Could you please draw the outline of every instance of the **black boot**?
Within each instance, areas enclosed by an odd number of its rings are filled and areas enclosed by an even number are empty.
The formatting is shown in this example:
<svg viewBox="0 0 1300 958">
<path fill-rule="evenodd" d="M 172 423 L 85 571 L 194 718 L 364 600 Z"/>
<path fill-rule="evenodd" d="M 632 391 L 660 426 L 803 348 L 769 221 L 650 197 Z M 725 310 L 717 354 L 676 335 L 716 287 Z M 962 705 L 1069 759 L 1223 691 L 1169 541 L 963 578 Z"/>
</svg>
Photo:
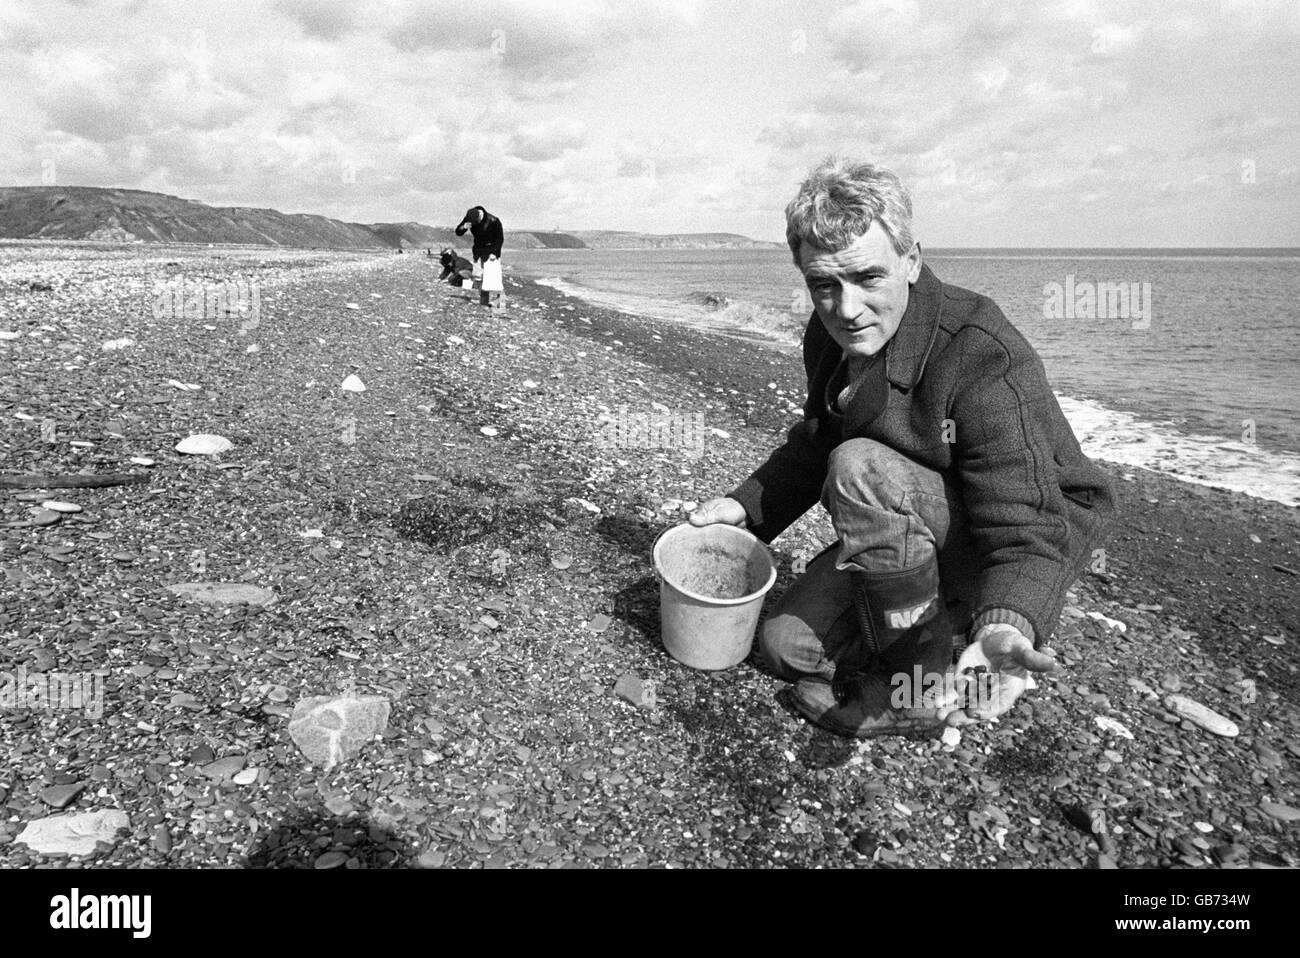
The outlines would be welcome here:
<svg viewBox="0 0 1300 958">
<path fill-rule="evenodd" d="M 796 684 L 793 695 L 795 705 L 806 718 L 833 732 L 861 738 L 879 734 L 942 728 L 933 694 L 942 691 L 953 653 L 951 623 L 939 584 L 937 562 L 933 559 L 913 569 L 890 573 L 853 571 L 853 596 L 861 633 L 863 654 L 856 663 L 842 664 L 831 683 L 819 678 L 805 678 Z"/>
</svg>

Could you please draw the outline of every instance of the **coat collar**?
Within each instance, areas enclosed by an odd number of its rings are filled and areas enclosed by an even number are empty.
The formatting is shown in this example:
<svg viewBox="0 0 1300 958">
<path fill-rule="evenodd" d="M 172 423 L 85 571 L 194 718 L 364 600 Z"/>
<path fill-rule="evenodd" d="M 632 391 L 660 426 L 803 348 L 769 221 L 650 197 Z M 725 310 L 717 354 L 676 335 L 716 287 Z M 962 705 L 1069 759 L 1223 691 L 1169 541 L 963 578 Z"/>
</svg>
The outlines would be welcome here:
<svg viewBox="0 0 1300 958">
<path fill-rule="evenodd" d="M 943 300 L 943 284 L 926 265 L 922 264 L 918 280 L 910 288 L 908 305 L 898 328 L 886 347 L 886 376 L 893 384 L 909 390 L 920 378 L 938 332 Z"/>
</svg>

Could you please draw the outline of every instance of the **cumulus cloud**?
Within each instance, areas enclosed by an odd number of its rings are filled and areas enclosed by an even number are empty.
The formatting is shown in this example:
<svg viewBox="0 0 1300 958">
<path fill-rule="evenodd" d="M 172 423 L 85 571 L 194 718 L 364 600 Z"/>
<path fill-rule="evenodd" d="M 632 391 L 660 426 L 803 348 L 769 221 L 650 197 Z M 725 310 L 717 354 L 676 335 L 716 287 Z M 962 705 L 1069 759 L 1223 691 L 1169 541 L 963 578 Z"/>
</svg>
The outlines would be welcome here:
<svg viewBox="0 0 1300 958">
<path fill-rule="evenodd" d="M 349 0 L 275 0 L 274 9 L 295 23 L 309 36 L 331 41 L 338 40 L 358 27 L 366 7 Z"/>
<path fill-rule="evenodd" d="M 529 124 L 518 129 L 511 139 L 508 151 L 510 155 L 526 161 L 542 162 L 555 159 L 567 152 L 581 147 L 586 143 L 587 131 L 585 124 L 577 120 L 559 119 L 551 121 Z"/>
<path fill-rule="evenodd" d="M 0 47 L 8 51 L 10 55 L 31 51 L 41 46 L 47 33 L 38 19 L 31 11 L 14 4 L 6 4 L 0 7 Z"/>
<path fill-rule="evenodd" d="M 449 10 L 444 6 L 409 0 L 402 0 L 393 7 L 393 22 L 385 34 L 396 49 L 408 51 L 464 51 L 477 55 L 483 79 L 493 76 L 487 70 L 496 70 L 512 81 L 518 81 L 534 99 L 543 93 L 543 84 L 556 84 L 568 90 L 573 79 L 616 54 L 618 48 L 635 37 L 686 31 L 695 20 L 695 3 L 658 0 L 642 3 L 614 3 L 609 0 L 487 0 Z"/>
<path fill-rule="evenodd" d="M 45 110 L 52 129 L 99 141 L 112 140 L 135 133 L 176 128 L 210 129 L 227 125 L 252 107 L 248 99 L 211 76 L 203 59 L 191 56 L 172 56 L 163 51 L 119 54 L 102 47 L 57 47 L 36 51 L 29 63 L 28 78 L 35 91 L 34 102 Z"/>
</svg>

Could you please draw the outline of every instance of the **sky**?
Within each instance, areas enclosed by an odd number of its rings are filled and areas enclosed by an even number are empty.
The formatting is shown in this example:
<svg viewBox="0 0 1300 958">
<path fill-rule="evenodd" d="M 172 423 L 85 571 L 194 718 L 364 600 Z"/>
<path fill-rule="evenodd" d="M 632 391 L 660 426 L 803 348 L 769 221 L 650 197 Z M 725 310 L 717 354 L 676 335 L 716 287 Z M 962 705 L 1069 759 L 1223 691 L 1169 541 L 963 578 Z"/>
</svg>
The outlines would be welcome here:
<svg viewBox="0 0 1300 958">
<path fill-rule="evenodd" d="M 617 229 L 664 233 L 723 231 L 780 241 L 785 208 L 810 165 L 831 152 L 868 159 L 897 171 L 914 195 L 916 236 L 927 246 L 1300 246 L 1300 4 L 1293 0 L 854 0 L 616 0 L 368 0 L 0 0 L 0 185 L 91 185 L 155 190 L 211 204 L 268 207 L 363 222 L 456 223 L 469 205 L 483 204 L 510 228 Z"/>
</svg>

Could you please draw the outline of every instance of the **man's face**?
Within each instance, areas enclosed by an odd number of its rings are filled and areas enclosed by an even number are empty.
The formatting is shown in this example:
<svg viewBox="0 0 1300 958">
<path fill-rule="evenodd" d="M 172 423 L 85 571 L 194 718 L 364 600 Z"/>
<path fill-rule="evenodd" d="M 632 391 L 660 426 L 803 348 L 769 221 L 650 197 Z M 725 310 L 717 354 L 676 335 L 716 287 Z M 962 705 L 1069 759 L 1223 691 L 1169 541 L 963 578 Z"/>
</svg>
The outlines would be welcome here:
<svg viewBox="0 0 1300 958">
<path fill-rule="evenodd" d="M 888 235 L 878 221 L 873 221 L 868 231 L 843 250 L 832 252 L 803 243 L 800 249 L 800 264 L 815 308 L 828 333 L 847 356 L 868 357 L 877 354 L 895 334 L 907 307 L 911 286 L 919 277 L 921 266 L 920 249 L 915 243 L 904 257 L 896 253 Z"/>
</svg>

